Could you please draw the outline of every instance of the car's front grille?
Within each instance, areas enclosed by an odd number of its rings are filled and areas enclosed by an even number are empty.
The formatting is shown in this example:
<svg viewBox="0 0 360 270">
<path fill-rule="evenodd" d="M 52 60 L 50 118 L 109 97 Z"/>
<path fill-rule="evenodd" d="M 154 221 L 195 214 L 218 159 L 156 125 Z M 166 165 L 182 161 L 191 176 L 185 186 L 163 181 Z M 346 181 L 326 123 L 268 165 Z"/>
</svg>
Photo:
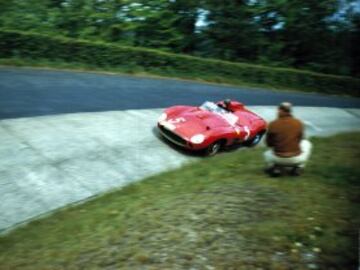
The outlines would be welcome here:
<svg viewBox="0 0 360 270">
<path fill-rule="evenodd" d="M 181 137 L 178 135 L 167 129 L 161 125 L 159 125 L 159 127 L 164 136 L 166 137 L 173 142 L 180 145 L 185 146 L 187 145 L 186 140 L 185 140 Z"/>
</svg>

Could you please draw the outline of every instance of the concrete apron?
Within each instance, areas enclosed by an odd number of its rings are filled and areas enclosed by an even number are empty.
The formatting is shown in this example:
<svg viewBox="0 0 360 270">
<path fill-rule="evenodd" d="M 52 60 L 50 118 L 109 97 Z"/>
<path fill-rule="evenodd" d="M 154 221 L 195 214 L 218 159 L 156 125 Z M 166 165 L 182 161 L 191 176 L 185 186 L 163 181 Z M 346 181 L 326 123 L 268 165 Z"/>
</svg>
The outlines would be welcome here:
<svg viewBox="0 0 360 270">
<path fill-rule="evenodd" d="M 154 128 L 156 121 L 162 110 L 157 108 L 149 110 L 135 110 L 94 113 L 83 113 L 5 120 L 0 121 L 0 233 L 5 232 L 9 229 L 69 204 L 79 202 L 112 189 L 122 187 L 130 183 L 161 172 L 179 167 L 184 164 L 200 157 L 182 153 L 171 147 L 158 138 Z M 327 136 L 341 132 L 360 130 L 360 109 L 350 109 L 297 107 L 294 115 L 303 120 L 306 126 L 306 133 L 310 136 Z M 276 108 L 254 106 L 248 107 L 269 121 L 276 117 Z"/>
</svg>

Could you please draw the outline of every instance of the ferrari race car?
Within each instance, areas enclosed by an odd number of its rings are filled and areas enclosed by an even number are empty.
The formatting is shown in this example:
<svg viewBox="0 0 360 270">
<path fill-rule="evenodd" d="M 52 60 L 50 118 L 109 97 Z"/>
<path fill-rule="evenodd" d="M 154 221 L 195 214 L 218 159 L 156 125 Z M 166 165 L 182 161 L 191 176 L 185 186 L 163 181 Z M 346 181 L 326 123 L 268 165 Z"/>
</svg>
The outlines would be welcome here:
<svg viewBox="0 0 360 270">
<path fill-rule="evenodd" d="M 177 145 L 190 150 L 205 150 L 206 155 L 214 155 L 223 147 L 239 144 L 247 146 L 253 146 L 259 143 L 266 130 L 266 121 L 259 116 L 245 108 L 243 104 L 237 101 L 226 100 L 215 103 L 207 101 L 198 107 L 188 106 L 173 106 L 165 109 L 158 120 L 158 127 L 161 134 L 168 140 Z"/>
</svg>

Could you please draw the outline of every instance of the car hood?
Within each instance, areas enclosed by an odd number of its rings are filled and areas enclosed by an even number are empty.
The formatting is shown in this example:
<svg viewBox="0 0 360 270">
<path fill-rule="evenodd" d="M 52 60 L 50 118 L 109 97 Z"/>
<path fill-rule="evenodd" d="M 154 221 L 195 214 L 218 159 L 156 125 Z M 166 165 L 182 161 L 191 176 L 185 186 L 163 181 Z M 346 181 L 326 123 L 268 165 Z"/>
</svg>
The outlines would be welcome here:
<svg viewBox="0 0 360 270">
<path fill-rule="evenodd" d="M 173 130 L 178 134 L 183 136 L 187 138 L 191 138 L 193 136 L 197 134 L 203 134 L 207 132 L 216 128 L 225 127 L 230 127 L 230 124 L 221 116 L 214 113 L 202 110 L 198 108 L 192 108 L 172 115 L 168 117 L 167 122 L 173 124 L 174 128 Z"/>
</svg>

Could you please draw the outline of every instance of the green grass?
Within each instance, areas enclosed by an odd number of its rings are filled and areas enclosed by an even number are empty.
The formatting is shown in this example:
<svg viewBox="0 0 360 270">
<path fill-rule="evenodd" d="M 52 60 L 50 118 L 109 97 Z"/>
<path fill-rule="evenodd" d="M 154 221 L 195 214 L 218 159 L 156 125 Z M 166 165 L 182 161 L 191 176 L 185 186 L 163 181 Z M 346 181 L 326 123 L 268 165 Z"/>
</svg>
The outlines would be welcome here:
<svg viewBox="0 0 360 270">
<path fill-rule="evenodd" d="M 236 151 L 201 160 L 177 170 L 158 175 L 76 206 L 59 211 L 48 217 L 32 222 L 26 226 L 19 228 L 0 238 L 0 269 L 249 269 L 356 269 L 360 221 L 360 132 L 323 139 L 313 139 L 314 152 L 305 174 L 300 177 L 269 178 L 263 174 L 262 148 Z"/>
</svg>

